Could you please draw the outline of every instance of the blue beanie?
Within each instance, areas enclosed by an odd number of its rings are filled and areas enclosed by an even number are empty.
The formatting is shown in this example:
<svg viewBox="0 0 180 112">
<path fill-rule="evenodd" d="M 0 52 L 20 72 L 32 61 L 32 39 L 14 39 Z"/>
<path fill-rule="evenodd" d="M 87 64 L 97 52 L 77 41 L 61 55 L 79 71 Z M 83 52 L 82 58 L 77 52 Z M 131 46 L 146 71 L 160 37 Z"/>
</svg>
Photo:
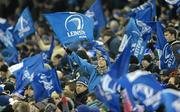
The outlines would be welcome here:
<svg viewBox="0 0 180 112">
<path fill-rule="evenodd" d="M 85 77 L 84 76 L 80 76 L 78 80 L 77 79 L 76 84 L 82 84 L 88 87 L 88 79 Z"/>
</svg>

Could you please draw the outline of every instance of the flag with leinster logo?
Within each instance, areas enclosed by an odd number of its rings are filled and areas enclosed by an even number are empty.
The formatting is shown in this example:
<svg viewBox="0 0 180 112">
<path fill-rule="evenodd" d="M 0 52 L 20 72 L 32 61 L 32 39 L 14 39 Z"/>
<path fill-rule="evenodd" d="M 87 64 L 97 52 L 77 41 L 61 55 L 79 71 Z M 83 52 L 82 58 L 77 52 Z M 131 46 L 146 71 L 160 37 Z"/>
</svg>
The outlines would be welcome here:
<svg viewBox="0 0 180 112">
<path fill-rule="evenodd" d="M 24 39 L 26 37 L 35 32 L 33 21 L 28 7 L 26 8 L 25 8 L 18 19 L 18 20 L 14 28 L 14 31 L 13 32 L 15 36 L 14 37 L 16 41 L 16 43 L 22 42 Z"/>
<path fill-rule="evenodd" d="M 62 44 L 66 44 L 74 42 L 83 40 L 87 40 L 92 41 L 93 39 L 93 19 L 90 18 L 82 14 L 74 12 L 55 12 L 57 13 L 46 14 L 44 15 L 47 20 L 51 26 L 53 30 L 57 36 L 59 40 Z"/>
</svg>

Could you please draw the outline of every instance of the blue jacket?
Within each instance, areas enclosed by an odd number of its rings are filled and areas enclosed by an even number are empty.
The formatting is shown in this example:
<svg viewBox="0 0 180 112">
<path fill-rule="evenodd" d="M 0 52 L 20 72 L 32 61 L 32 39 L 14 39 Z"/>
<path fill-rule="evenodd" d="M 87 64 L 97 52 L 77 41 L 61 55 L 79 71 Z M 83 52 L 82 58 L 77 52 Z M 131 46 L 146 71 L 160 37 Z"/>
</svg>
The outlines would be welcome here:
<svg viewBox="0 0 180 112">
<path fill-rule="evenodd" d="M 85 60 L 81 58 L 74 52 L 73 52 L 70 57 L 72 60 L 73 61 L 77 63 L 80 67 L 80 69 L 81 69 L 88 73 L 89 74 L 88 78 L 89 76 L 88 81 L 88 88 L 89 92 L 92 92 L 94 90 L 95 86 L 99 84 L 100 82 L 100 77 L 102 76 L 99 75 L 95 66 L 89 63 Z"/>
</svg>

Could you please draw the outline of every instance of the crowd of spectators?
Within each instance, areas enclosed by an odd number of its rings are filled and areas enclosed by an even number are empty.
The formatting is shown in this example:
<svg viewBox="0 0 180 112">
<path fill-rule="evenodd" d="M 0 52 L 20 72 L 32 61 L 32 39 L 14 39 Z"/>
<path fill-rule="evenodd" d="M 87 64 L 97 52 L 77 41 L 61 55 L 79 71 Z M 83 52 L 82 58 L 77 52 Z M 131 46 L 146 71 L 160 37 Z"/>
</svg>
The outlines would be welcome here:
<svg viewBox="0 0 180 112">
<path fill-rule="evenodd" d="M 69 45 L 69 49 L 66 49 L 55 39 L 55 47 L 48 67 L 57 69 L 58 79 L 62 82 L 63 93 L 59 94 L 55 92 L 51 93 L 51 97 L 40 102 L 35 102 L 32 85 L 28 85 L 25 89 L 23 94 L 14 93 L 16 82 L 16 77 L 9 72 L 8 68 L 15 63 L 8 64 L 3 60 L 3 56 L 0 54 L 0 86 L 0 97 L 0 111 L 5 112 L 75 112 L 73 111 L 82 112 L 106 112 L 111 111 L 102 102 L 98 101 L 93 92 L 93 89 L 88 87 L 88 79 L 92 80 L 94 75 L 98 76 L 99 78 L 109 70 L 108 65 L 105 59 L 100 52 L 96 51 L 96 56 L 92 56 L 89 50 L 90 45 L 85 43 Z M 53 33 L 46 21 L 41 14 L 53 12 L 72 11 L 83 13 L 87 10 L 94 1 L 95 0 L 0 0 L 0 17 L 8 20 L 8 22 L 14 26 L 22 10 L 27 6 L 29 6 L 35 25 L 35 28 L 38 34 L 33 34 L 26 38 L 26 41 L 16 46 L 19 53 L 19 62 L 23 59 L 49 49 L 50 45 L 51 37 Z M 174 70 L 159 69 L 159 60 L 156 49 L 153 47 L 156 41 L 156 36 L 152 37 L 147 46 L 151 50 L 151 54 L 145 54 L 140 64 L 135 56 L 131 56 L 129 68 L 129 73 L 139 69 L 148 71 L 158 75 L 158 81 L 165 85 L 166 88 L 172 88 L 179 91 L 180 89 L 180 48 L 180 37 L 179 33 L 180 29 L 180 16 L 176 6 L 169 5 L 163 0 L 157 0 L 157 20 L 161 21 L 165 27 L 165 37 L 172 47 L 177 63 L 177 68 Z M 97 40 L 103 43 L 104 47 L 109 54 L 111 59 L 112 64 L 119 52 L 119 48 L 124 34 L 124 29 L 128 20 L 125 15 L 132 9 L 145 2 L 144 0 L 101 0 L 102 2 L 103 9 L 107 22 L 106 28 L 103 28 Z M 77 70 L 72 71 L 68 61 L 67 57 L 72 51 L 76 52 L 80 59 L 86 59 L 87 61 L 83 60 L 85 64 L 77 63 L 80 61 L 75 59 L 73 61 L 78 64 L 72 65 Z M 3 45 L 0 45 L 0 50 L 4 49 Z M 72 81 L 79 76 L 80 75 L 76 81 Z"/>
</svg>

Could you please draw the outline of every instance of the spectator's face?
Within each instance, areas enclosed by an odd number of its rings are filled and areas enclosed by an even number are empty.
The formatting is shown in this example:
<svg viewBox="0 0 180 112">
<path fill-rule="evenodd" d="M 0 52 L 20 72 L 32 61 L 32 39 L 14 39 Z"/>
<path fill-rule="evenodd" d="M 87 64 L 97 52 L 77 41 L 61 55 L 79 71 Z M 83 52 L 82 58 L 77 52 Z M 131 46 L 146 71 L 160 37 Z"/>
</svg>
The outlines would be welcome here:
<svg viewBox="0 0 180 112">
<path fill-rule="evenodd" d="M 92 103 L 93 101 L 92 97 L 90 96 L 88 96 L 86 102 L 88 104 Z"/>
<path fill-rule="evenodd" d="M 16 83 L 16 79 L 14 78 L 11 78 L 9 79 L 11 83 L 12 82 L 14 85 Z"/>
<path fill-rule="evenodd" d="M 54 56 L 52 63 L 53 61 L 53 65 L 56 66 L 59 64 L 59 59 L 55 57 Z"/>
<path fill-rule="evenodd" d="M 69 85 L 65 85 L 64 92 L 65 95 L 70 96 L 68 95 L 73 95 L 75 93 L 70 89 Z"/>
<path fill-rule="evenodd" d="M 98 65 L 100 68 L 104 68 L 106 65 L 106 61 L 103 57 L 99 57 L 98 61 Z"/>
<path fill-rule="evenodd" d="M 79 84 L 76 84 L 76 93 L 79 94 L 80 94 L 86 91 L 87 89 L 87 87 L 85 85 L 81 84 L 77 83 Z"/>
<path fill-rule="evenodd" d="M 146 60 L 142 60 L 142 66 L 143 68 L 147 68 L 149 66 L 149 62 Z"/>
<path fill-rule="evenodd" d="M 2 78 L 6 77 L 6 73 L 2 71 L 0 71 L 0 77 L 4 77 Z"/>
<path fill-rule="evenodd" d="M 175 77 L 171 77 L 168 82 L 168 84 L 172 84 L 175 85 Z"/>
<path fill-rule="evenodd" d="M 168 42 L 172 41 L 173 40 L 173 36 L 172 38 L 173 34 L 172 36 L 171 33 L 167 31 L 164 33 L 164 35 L 165 37 Z"/>
</svg>

